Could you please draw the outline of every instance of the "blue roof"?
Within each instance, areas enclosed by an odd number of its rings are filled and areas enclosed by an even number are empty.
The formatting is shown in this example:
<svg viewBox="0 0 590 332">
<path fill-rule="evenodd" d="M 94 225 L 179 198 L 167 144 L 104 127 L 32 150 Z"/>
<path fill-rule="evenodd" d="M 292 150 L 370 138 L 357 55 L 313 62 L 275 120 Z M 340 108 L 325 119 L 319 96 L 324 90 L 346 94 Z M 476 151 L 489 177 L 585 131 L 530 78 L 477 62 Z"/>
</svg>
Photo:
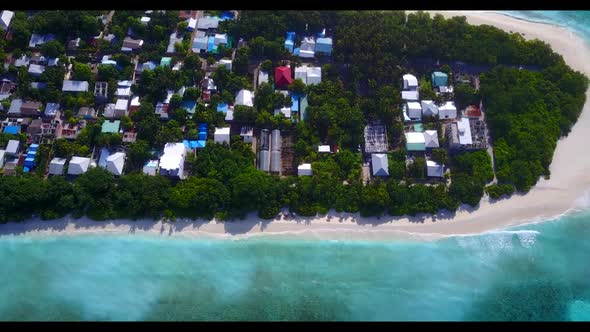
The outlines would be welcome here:
<svg viewBox="0 0 590 332">
<path fill-rule="evenodd" d="M 44 114 L 47 116 L 55 116 L 57 111 L 58 110 L 60 105 L 56 103 L 47 103 L 45 109 Z"/>
<path fill-rule="evenodd" d="M 295 95 L 293 95 L 291 96 L 292 100 L 292 103 L 291 110 L 295 112 L 298 112 L 299 110 L 299 96 Z"/>
<path fill-rule="evenodd" d="M 293 42 L 295 38 L 295 32 L 287 32 L 286 36 L 286 40 Z"/>
<path fill-rule="evenodd" d="M 207 134 L 206 132 L 199 132 L 198 135 L 198 139 L 201 140 L 206 140 Z"/>
<path fill-rule="evenodd" d="M 29 149 L 33 149 L 35 150 L 40 146 L 37 144 L 31 144 L 29 148 Z"/>
<path fill-rule="evenodd" d="M 190 144 L 188 140 L 183 140 L 182 142 L 186 148 L 190 148 Z"/>
<path fill-rule="evenodd" d="M 199 130 L 202 129 L 206 130 L 207 128 L 207 124 L 205 123 L 199 123 L 198 126 Z"/>
<path fill-rule="evenodd" d="M 182 108 L 184 108 L 187 112 L 191 114 L 195 113 L 196 109 L 196 101 L 192 100 L 187 100 L 189 101 L 183 101 L 181 104 Z"/>
<path fill-rule="evenodd" d="M 294 55 L 299 55 L 300 49 L 301 48 L 295 48 L 293 52 Z"/>
<path fill-rule="evenodd" d="M 233 13 L 228 11 L 225 11 L 221 13 L 221 20 L 229 19 L 233 19 L 234 18 L 234 14 Z"/>
<path fill-rule="evenodd" d="M 194 140 L 191 140 L 190 142 L 189 140 L 190 148 L 193 149 L 197 148 L 198 144 L 198 141 Z"/>
<path fill-rule="evenodd" d="M 217 107 L 217 111 L 220 112 L 227 113 L 228 109 L 228 105 L 224 103 L 219 103 Z"/>
<path fill-rule="evenodd" d="M 24 174 L 25 173 L 27 173 L 31 170 L 29 168 L 25 166 L 23 169 Z"/>
<path fill-rule="evenodd" d="M 215 47 L 214 42 L 215 39 L 214 36 L 210 36 L 208 42 L 208 47 L 207 51 L 209 52 L 213 51 Z"/>
<path fill-rule="evenodd" d="M 204 140 L 198 140 L 197 143 L 196 148 L 204 148 L 206 145 L 206 141 Z"/>
<path fill-rule="evenodd" d="M 6 126 L 3 132 L 7 134 L 18 134 L 19 130 L 20 130 L 20 126 Z"/>
</svg>

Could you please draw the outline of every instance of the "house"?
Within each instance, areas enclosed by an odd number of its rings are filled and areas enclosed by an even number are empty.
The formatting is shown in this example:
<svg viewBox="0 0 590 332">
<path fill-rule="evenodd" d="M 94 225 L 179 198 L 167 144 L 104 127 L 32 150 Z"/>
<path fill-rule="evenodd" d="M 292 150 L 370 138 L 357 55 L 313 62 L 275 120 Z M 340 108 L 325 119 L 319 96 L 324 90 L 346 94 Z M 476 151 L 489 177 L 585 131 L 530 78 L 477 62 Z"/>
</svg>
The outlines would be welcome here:
<svg viewBox="0 0 590 332">
<path fill-rule="evenodd" d="M 305 163 L 300 165 L 297 167 L 298 176 L 313 176 L 312 167 L 310 163 Z"/>
<path fill-rule="evenodd" d="M 205 17 L 199 18 L 197 24 L 197 29 L 202 30 L 217 29 L 219 24 L 220 18 L 216 17 L 207 16 Z"/>
<path fill-rule="evenodd" d="M 282 88 L 287 89 L 288 85 L 292 83 L 291 68 L 286 66 L 282 66 L 280 67 L 276 67 L 275 70 L 275 88 L 277 89 Z"/>
<path fill-rule="evenodd" d="M 31 82 L 30 85 L 31 89 L 43 90 L 47 88 L 47 84 L 43 82 Z"/>
<path fill-rule="evenodd" d="M 120 120 L 105 120 L 102 125 L 102 129 L 101 132 L 104 133 L 119 133 L 120 124 Z"/>
<path fill-rule="evenodd" d="M 172 58 L 170 57 L 162 57 L 161 59 L 160 66 L 162 67 L 166 66 L 169 67 L 171 66 Z"/>
<path fill-rule="evenodd" d="M 20 141 L 16 140 L 9 140 L 6 147 L 5 151 L 6 155 L 13 156 L 18 156 L 18 155 L 20 151 Z"/>
<path fill-rule="evenodd" d="M 20 109 L 23 104 L 23 100 L 21 99 L 13 99 L 11 103 L 10 101 L 10 108 L 8 108 L 8 115 L 16 116 L 20 115 Z"/>
<path fill-rule="evenodd" d="M 144 41 L 140 39 L 135 39 L 128 37 L 126 37 L 123 42 L 122 46 L 121 51 L 132 51 L 141 48 L 143 45 Z"/>
<path fill-rule="evenodd" d="M 437 163 L 431 160 L 426 160 L 427 176 L 430 177 L 444 177 L 444 165 L 440 165 Z"/>
<path fill-rule="evenodd" d="M 289 107 L 284 107 L 280 109 L 275 109 L 274 114 L 274 115 L 283 114 L 285 118 L 291 118 L 291 108 Z"/>
<path fill-rule="evenodd" d="M 372 172 L 373 176 L 381 176 L 379 177 L 389 176 L 388 163 L 388 155 L 386 154 L 372 154 L 371 157 L 372 168 Z"/>
<path fill-rule="evenodd" d="M 199 53 L 201 51 L 206 51 L 208 48 L 208 37 L 204 36 L 202 37 L 196 37 L 193 39 L 193 43 L 192 46 L 193 52 Z"/>
<path fill-rule="evenodd" d="M 6 151 L 4 150 L 0 150 L 0 169 L 4 167 L 5 157 L 6 157 L 5 155 Z"/>
<path fill-rule="evenodd" d="M 404 76 L 403 74 L 403 90 L 414 91 L 416 91 L 418 87 L 418 82 L 417 78 L 413 75 L 409 74 L 405 74 Z"/>
<path fill-rule="evenodd" d="M 17 88 L 17 84 L 7 79 L 2 79 L 1 83 L 0 84 L 0 101 L 4 100 L 9 98 L 16 89 Z"/>
<path fill-rule="evenodd" d="M 419 132 L 407 132 L 409 133 L 405 133 L 406 143 L 406 150 L 409 151 L 425 151 L 426 147 L 425 137 L 423 133 Z"/>
<path fill-rule="evenodd" d="M 66 172 L 70 175 L 78 175 L 82 174 L 86 172 L 90 166 L 91 162 L 91 159 L 89 158 L 75 156 L 69 161 L 68 172 Z"/>
<path fill-rule="evenodd" d="M 59 58 L 49 58 L 47 62 L 47 66 L 51 67 L 54 66 L 58 66 L 59 62 Z"/>
<path fill-rule="evenodd" d="M 319 84 L 321 81 L 321 67 L 314 67 L 302 66 L 295 69 L 295 79 L 301 79 L 305 85 L 310 85 Z"/>
<path fill-rule="evenodd" d="M 448 144 L 451 149 L 459 149 L 468 147 L 473 144 L 470 124 L 468 118 L 462 118 L 458 121 L 455 121 L 447 125 L 445 132 Z"/>
<path fill-rule="evenodd" d="M 439 147 L 438 134 L 436 130 L 427 130 L 422 134 L 424 135 L 425 143 L 425 148 L 437 148 Z"/>
<path fill-rule="evenodd" d="M 62 133 L 62 125 L 60 121 L 58 120 L 52 120 L 51 122 L 47 123 L 42 123 L 41 126 L 41 142 L 44 143 L 51 143 L 51 141 L 57 137 L 60 137 Z"/>
<path fill-rule="evenodd" d="M 432 82 L 432 87 L 435 88 L 442 86 L 448 86 L 448 75 L 445 73 L 438 71 L 434 71 L 431 76 Z"/>
<path fill-rule="evenodd" d="M 52 175 L 63 175 L 64 171 L 64 168 L 67 160 L 64 158 L 55 157 L 50 161 L 49 168 L 49 174 Z"/>
<path fill-rule="evenodd" d="M 80 42 L 81 40 L 79 37 L 75 39 L 69 41 L 67 45 L 67 49 L 71 51 L 75 50 L 80 46 Z"/>
<path fill-rule="evenodd" d="M 190 33 L 191 32 L 195 30 L 197 26 L 197 19 L 190 17 L 187 21 L 187 29 Z"/>
<path fill-rule="evenodd" d="M 42 103 L 40 102 L 29 101 L 25 102 L 21 105 L 20 114 L 24 115 L 25 116 L 39 116 L 41 112 Z"/>
<path fill-rule="evenodd" d="M 64 80 L 63 83 L 62 92 L 88 92 L 89 86 L 89 82 L 85 81 Z"/>
<path fill-rule="evenodd" d="M 7 10 L 3 10 L 0 14 L 0 28 L 6 31 L 9 27 L 12 19 L 14 16 L 14 12 Z"/>
<path fill-rule="evenodd" d="M 244 138 L 243 139 L 244 143 L 252 143 L 253 141 L 253 128 L 251 127 L 242 127 L 240 132 L 240 136 Z"/>
<path fill-rule="evenodd" d="M 439 114 L 439 118 L 442 119 L 455 119 L 457 116 L 457 110 L 453 101 L 447 101 L 446 103 L 439 107 L 438 106 Z"/>
<path fill-rule="evenodd" d="M 139 96 L 135 96 L 133 99 L 132 97 L 129 108 L 129 113 L 132 113 L 138 111 L 141 104 L 140 103 L 140 98 Z"/>
<path fill-rule="evenodd" d="M 166 53 L 170 54 L 176 52 L 176 48 L 175 47 L 176 43 L 182 43 L 183 39 L 183 36 L 175 31 L 170 35 L 169 40 L 169 44 L 168 44 Z M 195 23 L 196 25 L 196 21 L 195 19 Z"/>
<path fill-rule="evenodd" d="M 56 103 L 47 103 L 44 112 L 44 116 L 47 118 L 55 118 L 60 108 L 60 104 Z"/>
<path fill-rule="evenodd" d="M 228 43 L 228 41 L 227 34 L 215 34 L 214 37 L 214 45 L 224 45 Z"/>
<path fill-rule="evenodd" d="M 155 113 L 157 115 L 159 115 L 161 120 L 168 120 L 169 118 L 168 110 L 169 106 L 169 104 L 165 104 L 160 102 L 156 104 Z"/>
<path fill-rule="evenodd" d="M 301 43 L 298 56 L 306 58 L 310 58 L 314 57 L 315 53 L 316 43 L 313 37 L 304 37 L 304 38 L 301 42 Z"/>
<path fill-rule="evenodd" d="M 104 82 L 100 81 L 95 83 L 94 95 L 97 102 L 101 103 L 105 103 L 108 99 L 108 82 Z"/>
<path fill-rule="evenodd" d="M 187 112 L 187 113 L 191 114 L 191 115 L 195 113 L 196 109 L 197 102 L 194 100 L 186 100 L 181 103 L 181 108 L 185 109 Z"/>
<path fill-rule="evenodd" d="M 318 152 L 321 153 L 331 153 L 331 147 L 328 145 L 319 145 L 318 148 Z"/>
<path fill-rule="evenodd" d="M 140 22 L 141 24 L 146 25 L 151 21 L 151 18 L 146 16 L 142 16 L 144 17 L 141 17 Z"/>
<path fill-rule="evenodd" d="M 164 153 L 160 160 L 160 175 L 165 176 L 177 177 L 183 180 L 184 176 L 184 162 L 187 152 L 184 143 L 167 143 L 164 148 Z"/>
<path fill-rule="evenodd" d="M 230 144 L 230 127 L 223 127 L 221 128 L 215 128 L 214 137 L 214 142 L 220 144 L 221 144 L 225 143 Z"/>
<path fill-rule="evenodd" d="M 254 93 L 251 91 L 243 89 L 244 90 L 240 90 L 237 96 L 235 101 L 235 105 L 240 105 L 253 107 L 253 103 Z"/>
<path fill-rule="evenodd" d="M 80 107 L 77 114 L 78 117 L 81 117 L 88 120 L 95 119 L 97 116 L 96 110 L 92 107 Z"/>
<path fill-rule="evenodd" d="M 158 171 L 158 167 L 159 161 L 157 160 L 149 160 L 144 166 L 142 170 L 144 174 L 154 176 L 156 175 Z"/>
<path fill-rule="evenodd" d="M 268 83 L 268 72 L 260 71 L 259 71 L 258 75 L 258 79 L 257 86 L 259 86 L 263 83 Z"/>
<path fill-rule="evenodd" d="M 218 66 L 223 66 L 227 68 L 230 72 L 232 69 L 232 61 L 229 59 L 221 59 L 218 64 Z"/>
<path fill-rule="evenodd" d="M 137 132 L 133 131 L 127 131 L 123 133 L 122 141 L 128 143 L 132 143 L 136 142 L 137 138 Z"/>
<path fill-rule="evenodd" d="M 271 131 L 271 136 L 270 167 L 270 172 L 280 173 L 281 169 L 281 135 L 280 130 L 276 129 Z"/>
<path fill-rule="evenodd" d="M 44 44 L 55 39 L 55 36 L 52 34 L 41 35 L 33 33 L 31 36 L 29 43 L 29 47 L 31 48 L 35 48 L 36 47 Z"/>
<path fill-rule="evenodd" d="M 116 152 L 116 153 L 109 155 L 106 159 L 106 169 L 112 174 L 116 176 L 119 176 L 123 174 L 123 170 L 125 161 L 126 154 L 122 152 Z"/>
<path fill-rule="evenodd" d="M 36 119 L 31 122 L 27 129 L 27 134 L 28 134 L 32 137 L 36 136 L 41 134 L 41 127 L 42 123 L 43 123 L 41 119 Z"/>
<path fill-rule="evenodd" d="M 286 39 L 284 45 L 285 49 L 286 49 L 291 53 L 293 53 L 294 49 L 295 32 L 287 32 L 286 37 Z"/>
<path fill-rule="evenodd" d="M 407 102 L 405 106 L 405 111 L 409 118 L 414 119 L 420 119 L 422 116 L 422 108 L 419 102 Z"/>
<path fill-rule="evenodd" d="M 28 73 L 33 76 L 38 77 L 45 71 L 45 67 L 41 65 L 34 64 L 30 64 L 29 66 Z"/>
<path fill-rule="evenodd" d="M 80 124 L 75 124 L 65 123 L 62 128 L 61 132 L 61 136 L 62 138 L 71 139 L 76 139 L 81 130 L 81 129 L 85 127 L 85 122 L 84 120 L 79 123 Z M 58 135 L 56 135 L 56 137 L 61 137 Z"/>
<path fill-rule="evenodd" d="M 401 94 L 402 100 L 409 101 L 415 101 L 419 100 L 419 92 L 417 91 L 401 91 Z"/>
<path fill-rule="evenodd" d="M 22 55 L 22 56 L 14 61 L 14 66 L 18 68 L 19 67 L 29 66 L 30 60 L 26 55 Z"/>
<path fill-rule="evenodd" d="M 102 57 L 101 64 L 104 65 L 117 65 L 117 62 L 115 60 L 111 60 L 111 55 L 105 55 Z"/>
<path fill-rule="evenodd" d="M 332 55 L 331 54 L 333 47 L 333 41 L 331 37 L 321 37 L 317 39 L 315 48 L 315 52 L 322 54 L 328 55 Z"/>
<path fill-rule="evenodd" d="M 422 115 L 425 116 L 434 116 L 439 114 L 439 110 L 437 105 L 431 100 L 423 100 L 420 102 L 422 109 Z"/>
<path fill-rule="evenodd" d="M 126 99 L 117 99 L 114 109 L 114 116 L 115 118 L 119 118 L 128 114 L 128 107 L 129 101 Z"/>
<path fill-rule="evenodd" d="M 131 95 L 131 88 L 129 87 L 117 87 L 116 94 L 115 92 L 115 97 L 128 99 Z"/>
</svg>

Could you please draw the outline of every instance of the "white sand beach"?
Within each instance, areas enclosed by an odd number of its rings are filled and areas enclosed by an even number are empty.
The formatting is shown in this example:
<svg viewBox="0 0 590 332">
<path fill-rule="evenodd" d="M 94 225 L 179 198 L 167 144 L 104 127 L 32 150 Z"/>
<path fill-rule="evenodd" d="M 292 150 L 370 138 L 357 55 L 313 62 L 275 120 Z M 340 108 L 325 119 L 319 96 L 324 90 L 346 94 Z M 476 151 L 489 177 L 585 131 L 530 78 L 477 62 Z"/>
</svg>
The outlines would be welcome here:
<svg viewBox="0 0 590 332">
<path fill-rule="evenodd" d="M 396 218 L 385 216 L 381 218 L 361 218 L 356 215 L 332 213 L 324 217 L 286 219 L 282 217 L 270 222 L 261 222 L 254 214 L 245 220 L 230 222 L 199 222 L 177 221 L 171 224 L 155 223 L 151 221 L 123 221 L 95 222 L 82 219 L 73 222 L 68 218 L 55 221 L 32 221 L 18 224 L 14 223 L 0 225 L 0 235 L 37 233 L 42 234 L 119 233 L 145 233 L 172 236 L 209 236 L 234 239 L 263 234 L 273 234 L 300 235 L 306 238 L 337 239 L 373 239 L 378 240 L 401 239 L 434 239 L 450 235 L 473 234 L 500 229 L 537 220 L 552 218 L 585 204 L 589 199 L 581 199 L 590 187 L 590 154 L 586 152 L 585 146 L 590 139 L 590 106 L 587 102 L 580 117 L 570 134 L 558 143 L 551 166 L 551 179 L 542 179 L 527 195 L 515 195 L 511 198 L 492 203 L 484 198 L 478 207 L 473 209 L 461 209 L 453 214 L 430 217 Z M 538 38 L 549 43 L 555 51 L 563 55 L 569 66 L 590 76 L 590 48 L 581 38 L 567 29 L 547 24 L 528 22 L 496 13 L 447 11 L 439 13 L 448 16 L 465 15 L 471 24 L 489 24 L 508 31 L 523 33 L 526 39 Z M 590 101 L 590 90 L 587 95 Z"/>
</svg>

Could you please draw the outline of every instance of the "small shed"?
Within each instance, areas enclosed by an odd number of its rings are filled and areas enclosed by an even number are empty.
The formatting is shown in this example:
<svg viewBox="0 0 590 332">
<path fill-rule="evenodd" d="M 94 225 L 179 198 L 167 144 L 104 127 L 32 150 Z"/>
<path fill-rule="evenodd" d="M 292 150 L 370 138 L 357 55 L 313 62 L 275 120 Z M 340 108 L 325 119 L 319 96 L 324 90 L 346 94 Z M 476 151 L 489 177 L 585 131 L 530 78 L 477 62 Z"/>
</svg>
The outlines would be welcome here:
<svg viewBox="0 0 590 332">
<path fill-rule="evenodd" d="M 300 165 L 297 167 L 298 176 L 313 176 L 312 167 L 310 163 L 305 163 Z"/>
<path fill-rule="evenodd" d="M 159 161 L 157 160 L 149 160 L 144 166 L 142 170 L 144 174 L 154 176 L 157 174 L 158 170 Z"/>
<path fill-rule="evenodd" d="M 64 168 L 67 160 L 65 158 L 61 158 L 55 157 L 50 161 L 49 168 L 49 174 L 54 175 L 63 175 L 64 171 Z"/>
<path fill-rule="evenodd" d="M 431 160 L 427 160 L 426 162 L 427 172 L 427 176 L 430 177 L 443 177 L 444 175 L 444 165 L 440 165 L 437 163 Z"/>
<path fill-rule="evenodd" d="M 412 119 L 418 119 L 422 117 L 422 108 L 419 102 L 408 102 L 406 105 L 407 115 Z"/>
<path fill-rule="evenodd" d="M 434 71 L 431 76 L 432 80 L 432 87 L 434 88 L 442 86 L 448 86 L 448 75 L 445 73 L 438 71 Z"/>
</svg>

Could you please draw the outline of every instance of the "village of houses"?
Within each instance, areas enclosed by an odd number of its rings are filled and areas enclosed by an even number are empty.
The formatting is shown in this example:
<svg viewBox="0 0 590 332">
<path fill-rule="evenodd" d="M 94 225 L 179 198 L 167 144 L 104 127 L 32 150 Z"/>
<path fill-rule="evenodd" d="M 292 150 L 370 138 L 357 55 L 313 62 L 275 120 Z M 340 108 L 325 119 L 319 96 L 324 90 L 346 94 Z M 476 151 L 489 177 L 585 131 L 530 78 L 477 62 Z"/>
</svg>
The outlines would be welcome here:
<svg viewBox="0 0 590 332">
<path fill-rule="evenodd" d="M 124 81 L 118 81 L 114 100 L 107 100 L 108 83 L 98 81 L 91 87 L 89 82 L 69 80 L 69 70 L 63 80 L 62 93 L 94 92 L 96 105 L 81 107 L 75 111 L 81 120 L 74 124 L 66 122 L 59 104 L 14 98 L 13 93 L 18 82 L 3 78 L 0 84 L 0 101 L 10 100 L 9 109 L 0 109 L 2 115 L 1 132 L 8 134 L 27 133 L 26 145 L 18 140 L 9 140 L 6 146 L 0 148 L 0 167 L 4 175 L 14 175 L 20 166 L 25 174 L 37 168 L 36 157 L 40 144 L 50 144 L 61 137 L 73 141 L 89 122 L 100 122 L 103 133 L 120 133 L 123 137 L 121 146 L 101 149 L 93 147 L 91 157 L 74 156 L 68 160 L 56 157 L 51 158 L 45 172 L 46 176 L 78 176 L 92 167 L 102 167 L 116 176 L 124 174 L 126 158 L 126 145 L 135 142 L 137 128 L 122 130 L 120 118 L 138 111 L 142 97 L 133 94 L 131 86 L 138 84 L 139 73 L 161 66 L 168 66 L 177 71 L 182 65 L 182 60 L 173 64 L 171 56 L 163 56 L 159 62 L 136 63 L 133 75 Z M 429 158 L 433 148 L 447 148 L 452 151 L 490 148 L 481 103 L 459 111 L 452 100 L 439 105 L 431 100 L 420 100 L 419 79 L 408 72 L 399 83 L 402 89 L 404 132 L 408 163 L 418 156 L 426 157 L 426 176 L 443 181 L 449 165 L 438 164 Z M 190 154 L 196 154 L 208 144 L 223 144 L 238 136 L 251 146 L 256 155 L 255 166 L 263 171 L 283 176 L 293 175 L 308 176 L 314 174 L 310 163 L 293 165 L 293 138 L 276 129 L 244 127 L 233 124 L 233 108 L 238 105 L 254 107 L 255 91 L 240 90 L 233 104 L 219 104 L 216 109 L 225 114 L 226 127 L 209 128 L 204 122 L 198 125 L 198 139 L 167 143 L 142 169 L 145 174 L 183 179 L 190 175 L 184 160 Z M 317 57 L 330 58 L 334 40 L 325 30 L 302 38 L 300 45 L 296 46 L 294 32 L 286 32 L 285 49 L 300 57 L 302 64 L 294 69 L 289 66 L 275 67 L 273 75 L 256 69 L 253 79 L 256 86 L 265 83 L 272 83 L 275 89 L 284 94 L 291 94 L 292 106 L 275 110 L 294 122 L 306 120 L 307 97 L 295 95 L 287 91 L 287 86 L 297 78 L 307 85 L 319 84 L 322 79 L 322 68 L 316 65 Z M 219 22 L 225 19 L 237 19 L 238 11 L 224 17 L 207 16 L 200 11 L 180 11 L 193 34 L 192 51 L 206 57 L 208 53 L 214 53 L 219 45 L 232 46 L 233 42 L 226 34 L 216 33 Z M 386 127 L 378 122 L 365 127 L 362 151 L 364 155 L 363 176 L 366 182 L 374 178 L 390 176 L 387 152 L 398 148 L 389 146 Z M 27 67 L 31 77 L 38 77 L 48 66 L 60 66 L 58 59 L 44 57 L 39 51 L 41 45 L 51 40 L 52 36 L 32 34 L 29 46 L 34 55 L 11 60 L 5 66 Z M 213 66 L 203 66 L 209 69 L 201 83 L 201 96 L 196 100 L 181 104 L 192 115 L 198 103 L 208 103 L 213 94 L 219 93 L 211 76 L 212 69 L 223 66 L 232 71 L 232 59 L 221 59 Z M 436 93 L 453 92 L 453 78 L 440 71 L 433 71 L 430 78 Z M 169 120 L 168 105 L 173 94 L 177 93 L 182 96 L 187 86 L 178 91 L 167 91 L 167 97 L 155 105 L 155 111 L 163 123 Z M 144 41 L 126 37 L 120 52 L 131 54 L 142 47 Z M 422 120 L 427 117 L 437 117 L 442 124 L 442 132 L 424 130 Z M 10 21 L 15 13 L 5 10 L 1 12 L 0 29 L 3 34 L 10 30 Z M 117 65 L 108 54 L 94 60 L 94 64 Z M 318 153 L 337 153 L 337 146 L 318 145 Z M 175 44 L 178 40 L 176 33 L 171 30 L 169 53 L 173 53 Z M 69 51 L 76 48 L 79 38 L 66 44 Z M 96 37 L 109 41 L 114 36 L 102 34 Z M 148 11 L 141 21 L 147 23 L 150 19 Z M 443 147 L 439 142 L 443 136 L 446 143 Z M 40 89 L 42 83 L 31 83 Z M 240 40 L 235 47 L 245 42 Z"/>
</svg>

